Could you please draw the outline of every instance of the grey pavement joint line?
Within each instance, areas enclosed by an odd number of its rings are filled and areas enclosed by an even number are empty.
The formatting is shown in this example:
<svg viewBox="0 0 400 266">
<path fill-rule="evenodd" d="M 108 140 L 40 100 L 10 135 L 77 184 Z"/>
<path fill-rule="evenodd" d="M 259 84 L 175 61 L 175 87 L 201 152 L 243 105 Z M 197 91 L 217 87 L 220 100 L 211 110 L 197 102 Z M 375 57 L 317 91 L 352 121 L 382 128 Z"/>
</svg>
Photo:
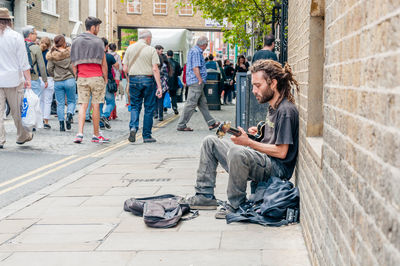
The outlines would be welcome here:
<svg viewBox="0 0 400 266">
<path fill-rule="evenodd" d="M 59 189 L 64 186 L 69 184 L 79 179 L 85 175 L 89 172 L 98 168 L 102 166 L 116 157 L 118 157 L 119 152 L 118 152 L 110 156 L 105 157 L 99 161 L 98 161 L 93 164 L 86 167 L 81 170 L 76 172 L 65 178 L 28 196 L 17 201 L 1 209 L 0 210 L 0 220 L 10 216 L 33 203 L 46 197 L 51 193 Z M 180 116 L 175 116 L 171 117 L 161 123 L 168 124 Z M 94 156 L 91 154 L 83 157 L 89 157 Z M 6 193 L 1 191 L 0 191 L 0 194 Z M 84 159 L 80 156 L 79 160 Z M 154 129 L 155 132 L 158 129 Z"/>
<path fill-rule="evenodd" d="M 8 192 L 27 184 L 39 179 L 50 174 L 66 167 L 74 163 L 90 157 L 96 157 L 100 155 L 103 155 L 115 149 L 120 148 L 130 143 L 126 140 L 119 143 L 115 144 L 111 147 L 106 148 L 99 151 L 93 154 L 93 153 L 85 155 L 86 156 L 79 157 L 73 160 L 59 166 L 41 174 L 19 183 L 13 186 L 6 189 L 0 191 L 0 195 L 1 195 Z M 66 161 L 66 158 L 52 164 L 50 165 L 53 166 L 59 164 Z M 164 124 L 167 124 L 173 121 L 177 117 L 173 117 L 167 120 L 166 120 Z M 16 180 L 15 181 L 22 179 L 22 177 L 27 177 L 24 175 Z M 70 158 L 77 157 L 73 155 L 69 157 L 67 158 Z M 154 129 L 155 132 L 159 129 Z M 8 183 L 10 181 L 8 181 L 4 183 Z M 1 188 L 2 184 L 0 184 Z"/>
</svg>

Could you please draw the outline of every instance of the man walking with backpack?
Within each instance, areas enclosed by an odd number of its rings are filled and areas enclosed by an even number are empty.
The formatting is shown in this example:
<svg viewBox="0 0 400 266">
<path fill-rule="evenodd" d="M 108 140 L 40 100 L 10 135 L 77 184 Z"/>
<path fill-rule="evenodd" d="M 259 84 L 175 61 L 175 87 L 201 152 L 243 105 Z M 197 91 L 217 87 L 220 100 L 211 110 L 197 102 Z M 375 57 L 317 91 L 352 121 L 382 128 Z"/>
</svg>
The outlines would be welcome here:
<svg viewBox="0 0 400 266">
<path fill-rule="evenodd" d="M 36 45 L 35 43 L 37 39 L 37 34 L 36 29 L 32 26 L 27 26 L 22 29 L 23 35 L 25 39 L 25 43 L 27 48 L 28 59 L 31 66 L 31 83 L 32 89 L 36 95 L 40 96 L 41 92 L 41 82 L 39 78 L 39 74 L 40 74 L 45 85 L 46 89 L 48 86 L 47 76 L 45 63 L 43 57 L 42 51 L 39 45 Z"/>
<path fill-rule="evenodd" d="M 0 8 L 0 149 L 2 149 L 5 142 L 6 142 L 3 116 L 5 109 L 5 102 L 8 101 L 13 119 L 17 130 L 17 144 L 21 145 L 28 141 L 32 140 L 33 135 L 22 126 L 21 113 L 21 104 L 24 92 L 24 84 L 26 89 L 31 89 L 31 82 L 30 67 L 23 38 L 21 35 L 12 29 L 12 19 L 7 8 Z M 23 82 L 25 78 L 25 85 Z"/>
<path fill-rule="evenodd" d="M 87 31 L 81 34 L 73 41 L 71 49 L 71 62 L 72 62 L 75 74 L 78 78 L 77 84 L 78 88 L 78 103 L 81 104 L 79 111 L 79 130 L 74 140 L 74 143 L 81 143 L 83 140 L 83 132 L 86 115 L 86 111 L 88 107 L 90 98 L 92 97 L 91 103 L 93 107 L 93 116 L 92 114 L 94 134 L 91 141 L 97 143 L 109 142 L 109 139 L 105 138 L 99 131 L 100 113 L 99 103 L 104 103 L 106 85 L 108 81 L 106 56 L 104 52 L 104 42 L 97 36 L 102 22 L 100 19 L 93 17 L 88 17 L 85 21 L 85 26 Z"/>
</svg>

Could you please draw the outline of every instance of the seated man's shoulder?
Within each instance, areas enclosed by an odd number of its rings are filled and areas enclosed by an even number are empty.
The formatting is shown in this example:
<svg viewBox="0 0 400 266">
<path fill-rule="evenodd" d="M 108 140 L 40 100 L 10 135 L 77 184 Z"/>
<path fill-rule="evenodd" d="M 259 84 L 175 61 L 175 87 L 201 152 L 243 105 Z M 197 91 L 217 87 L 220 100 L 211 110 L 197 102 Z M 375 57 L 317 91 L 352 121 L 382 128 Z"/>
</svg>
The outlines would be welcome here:
<svg viewBox="0 0 400 266">
<path fill-rule="evenodd" d="M 287 100 L 282 101 L 279 106 L 277 111 L 280 116 L 298 116 L 298 110 L 295 104 L 286 99 Z"/>
</svg>

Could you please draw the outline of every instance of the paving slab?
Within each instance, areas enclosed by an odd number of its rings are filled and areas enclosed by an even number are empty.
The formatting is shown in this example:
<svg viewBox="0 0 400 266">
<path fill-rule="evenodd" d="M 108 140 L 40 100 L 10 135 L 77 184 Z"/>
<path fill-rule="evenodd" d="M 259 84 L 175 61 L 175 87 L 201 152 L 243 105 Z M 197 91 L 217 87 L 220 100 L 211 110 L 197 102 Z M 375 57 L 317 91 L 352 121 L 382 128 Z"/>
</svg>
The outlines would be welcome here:
<svg viewBox="0 0 400 266">
<path fill-rule="evenodd" d="M 12 253 L 8 253 L 0 252 L 0 265 L 3 265 L 1 262 L 7 258 L 12 255 Z"/>
<path fill-rule="evenodd" d="M 63 218 L 67 219 L 73 217 L 77 217 L 85 219 L 98 218 L 117 218 L 122 211 L 122 205 L 121 208 L 109 207 L 103 207 L 79 206 L 77 207 L 70 207 L 42 209 L 36 212 L 35 209 L 29 213 L 24 212 L 24 210 L 15 214 L 9 217 L 14 219 L 17 218 Z"/>
<path fill-rule="evenodd" d="M 122 208 L 123 205 L 125 201 L 128 197 L 124 195 L 120 196 L 94 196 L 89 198 L 89 199 L 82 203 L 81 207 L 117 207 Z"/>
<path fill-rule="evenodd" d="M 94 250 L 114 227 L 116 225 L 104 224 L 95 224 L 91 225 L 34 225 L 16 237 L 0 246 L 0 251 L 87 251 Z"/>
<path fill-rule="evenodd" d="M 156 192 L 160 190 L 161 186 L 156 184 L 152 185 L 148 184 L 147 186 L 135 186 L 135 184 L 131 184 L 130 186 L 126 187 L 118 187 L 110 188 L 105 194 L 104 192 L 104 196 L 119 196 L 124 195 L 122 196 L 127 196 L 127 198 L 132 197 L 136 197 L 139 195 L 152 195 L 156 193 Z"/>
<path fill-rule="evenodd" d="M 133 251 L 148 250 L 205 250 L 216 249 L 219 247 L 221 234 L 220 232 L 175 232 L 160 230 L 154 230 L 150 232 L 120 233 L 113 233 L 101 244 L 97 250 L 110 251 L 112 250 L 117 251 L 124 251 L 129 250 Z"/>
<path fill-rule="evenodd" d="M 76 197 L 81 196 L 79 197 L 85 196 L 89 196 L 102 195 L 109 190 L 109 186 L 104 186 L 106 187 L 65 187 L 61 189 L 55 193 L 52 194 L 52 197 Z"/>
<path fill-rule="evenodd" d="M 80 265 L 97 266 L 125 266 L 130 262 L 135 255 L 135 253 L 129 252 L 16 252 L 3 261 L 0 265 L 9 266 L 7 265 L 14 266 L 24 265 L 35 266 L 55 266 L 53 265 L 62 266 Z M 1 253 L 0 258 L 1 260 Z"/>
<path fill-rule="evenodd" d="M 130 261 L 129 265 L 154 266 L 162 265 L 163 266 L 209 266 L 213 265 L 224 266 L 260 266 L 262 260 L 260 251 L 230 251 L 208 250 L 203 250 L 199 251 L 170 251 L 166 252 L 152 251 L 144 251 L 138 252 L 136 256 Z"/>
<path fill-rule="evenodd" d="M 278 265 L 283 266 L 311 266 L 311 264 L 308 257 L 308 253 L 306 249 L 299 250 L 297 249 L 293 250 L 288 249 L 284 250 L 262 250 L 262 265 L 267 266 L 274 266 Z"/>
<path fill-rule="evenodd" d="M 142 217 L 135 216 L 131 213 L 127 213 L 128 215 L 120 220 L 120 222 L 113 232 L 114 233 L 123 233 L 144 232 L 153 232 L 155 228 L 151 228 L 145 225 L 145 224 Z M 182 225 L 182 223 L 181 222 L 178 226 L 170 228 L 164 229 L 162 229 L 162 232 L 167 231 L 171 231 L 175 232 L 179 230 L 179 229 Z"/>
<path fill-rule="evenodd" d="M 4 219 L 0 221 L 0 234 L 17 234 L 23 231 L 27 228 L 28 228 L 40 220 L 38 219 Z"/>
</svg>

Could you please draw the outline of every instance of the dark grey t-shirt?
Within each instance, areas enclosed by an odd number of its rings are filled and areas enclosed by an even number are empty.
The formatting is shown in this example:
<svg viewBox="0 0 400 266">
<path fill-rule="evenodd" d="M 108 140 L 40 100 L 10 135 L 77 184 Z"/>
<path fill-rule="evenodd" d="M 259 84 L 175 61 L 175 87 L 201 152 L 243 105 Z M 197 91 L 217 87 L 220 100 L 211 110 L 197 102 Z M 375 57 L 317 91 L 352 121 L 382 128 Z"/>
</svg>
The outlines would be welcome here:
<svg viewBox="0 0 400 266">
<path fill-rule="evenodd" d="M 279 145 L 280 144 L 289 144 L 289 148 L 285 159 L 272 158 L 280 163 L 285 168 L 287 177 L 289 179 L 293 173 L 296 162 L 298 151 L 299 125 L 299 114 L 296 106 L 285 98 L 284 98 L 276 110 L 269 106 L 267 116 L 266 118 L 265 135 L 262 141 L 263 143 Z"/>
<path fill-rule="evenodd" d="M 254 55 L 252 61 L 252 63 L 256 62 L 257 60 L 266 59 L 271 59 L 277 61 L 278 61 L 278 59 L 275 53 L 269 50 L 258 50 Z"/>
</svg>

